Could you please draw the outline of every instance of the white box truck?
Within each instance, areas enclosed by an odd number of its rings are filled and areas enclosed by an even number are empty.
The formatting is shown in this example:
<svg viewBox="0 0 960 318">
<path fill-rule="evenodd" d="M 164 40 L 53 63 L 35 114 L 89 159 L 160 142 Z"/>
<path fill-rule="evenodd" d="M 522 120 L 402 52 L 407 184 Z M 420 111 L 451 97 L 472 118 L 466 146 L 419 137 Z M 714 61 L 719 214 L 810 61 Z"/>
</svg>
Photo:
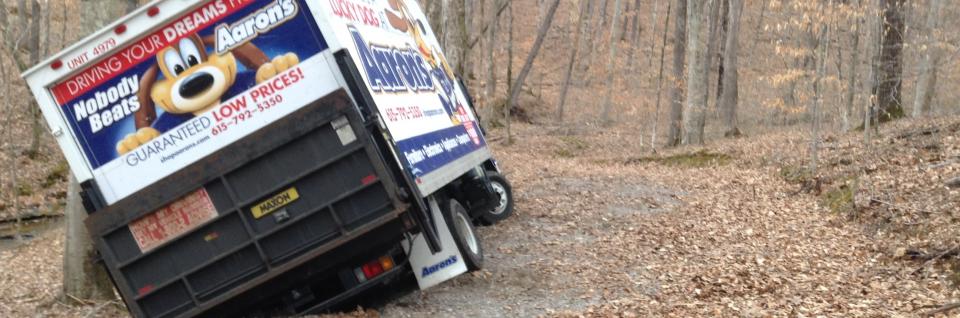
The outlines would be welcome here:
<svg viewBox="0 0 960 318">
<path fill-rule="evenodd" d="M 390 288 L 384 283 L 401 275 L 413 275 L 423 289 L 482 266 L 483 253 L 473 225 L 496 223 L 512 213 L 512 192 L 492 157 L 466 89 L 451 70 L 424 15 L 414 0 L 155 0 L 23 74 L 73 173 L 81 183 L 83 203 L 89 214 L 85 223 L 103 263 L 132 315 L 137 317 L 236 316 L 294 315 L 318 312 L 371 288 Z"/>
</svg>

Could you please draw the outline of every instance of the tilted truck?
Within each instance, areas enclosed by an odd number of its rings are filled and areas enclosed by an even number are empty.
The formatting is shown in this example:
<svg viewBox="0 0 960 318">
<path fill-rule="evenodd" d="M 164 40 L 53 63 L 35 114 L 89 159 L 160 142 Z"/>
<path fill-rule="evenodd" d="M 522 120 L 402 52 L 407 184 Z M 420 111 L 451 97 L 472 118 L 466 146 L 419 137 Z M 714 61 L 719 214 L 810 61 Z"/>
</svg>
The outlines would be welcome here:
<svg viewBox="0 0 960 318">
<path fill-rule="evenodd" d="M 424 14 L 414 0 L 155 0 L 23 74 L 82 191 L 83 204 L 88 213 L 85 224 L 102 262 L 130 312 L 136 317 L 235 316 L 294 315 L 321 311 L 363 291 L 388 286 L 387 281 L 412 273 L 423 289 L 482 266 L 483 254 L 473 224 L 494 224 L 512 213 L 512 192 L 493 159 L 467 93 L 446 60 Z"/>
</svg>

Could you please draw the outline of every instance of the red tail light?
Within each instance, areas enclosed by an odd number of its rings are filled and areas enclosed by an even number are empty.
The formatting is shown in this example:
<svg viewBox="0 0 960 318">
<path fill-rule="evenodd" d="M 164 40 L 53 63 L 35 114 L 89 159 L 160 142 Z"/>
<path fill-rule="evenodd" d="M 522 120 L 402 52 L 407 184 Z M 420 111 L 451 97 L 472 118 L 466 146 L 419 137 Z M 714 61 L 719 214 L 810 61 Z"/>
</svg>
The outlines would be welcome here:
<svg viewBox="0 0 960 318">
<path fill-rule="evenodd" d="M 362 270 L 366 279 L 370 279 L 379 275 L 385 271 L 379 261 L 373 261 L 362 266 Z"/>
<path fill-rule="evenodd" d="M 353 269 L 354 274 L 359 282 L 363 283 L 392 269 L 396 266 L 391 255 L 384 255 L 361 266 Z"/>
</svg>

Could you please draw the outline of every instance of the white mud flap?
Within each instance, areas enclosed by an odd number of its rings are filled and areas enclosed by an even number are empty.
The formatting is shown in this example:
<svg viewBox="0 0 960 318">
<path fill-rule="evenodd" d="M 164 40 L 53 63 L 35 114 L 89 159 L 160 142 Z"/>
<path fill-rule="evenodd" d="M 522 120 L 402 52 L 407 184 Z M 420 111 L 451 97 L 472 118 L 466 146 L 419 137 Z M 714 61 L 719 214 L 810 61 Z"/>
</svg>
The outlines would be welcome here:
<svg viewBox="0 0 960 318">
<path fill-rule="evenodd" d="M 467 272 L 467 268 L 461 254 L 445 221 L 435 198 L 430 196 L 427 201 L 437 227 L 443 250 L 435 254 L 431 253 L 423 236 L 419 235 L 415 237 L 413 243 L 405 246 L 411 246 L 408 253 L 411 266 L 416 277 L 420 289 L 423 290 L 431 287 Z"/>
</svg>

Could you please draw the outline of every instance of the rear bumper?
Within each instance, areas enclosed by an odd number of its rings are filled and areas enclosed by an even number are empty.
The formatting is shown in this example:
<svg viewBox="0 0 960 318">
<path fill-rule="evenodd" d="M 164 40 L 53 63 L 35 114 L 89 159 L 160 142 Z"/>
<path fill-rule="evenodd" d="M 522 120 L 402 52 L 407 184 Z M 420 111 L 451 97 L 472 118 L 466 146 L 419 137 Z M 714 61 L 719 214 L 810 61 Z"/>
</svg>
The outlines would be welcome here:
<svg viewBox="0 0 960 318">
<path fill-rule="evenodd" d="M 371 258 L 389 253 L 402 254 L 399 243 L 403 238 L 403 226 L 399 219 L 395 220 L 364 235 L 317 257 L 270 280 L 261 285 L 231 299 L 217 307 L 205 312 L 201 316 L 207 317 L 282 316 L 300 315 L 312 312 L 318 312 L 336 305 L 397 275 L 406 267 L 407 257 L 396 258 L 397 264 L 394 268 L 364 283 L 348 282 L 341 277 L 344 270 L 348 271 Z M 290 299 L 294 292 L 304 296 L 300 299 Z"/>
<path fill-rule="evenodd" d="M 332 298 L 317 304 L 298 313 L 300 315 L 321 314 L 327 309 L 343 302 L 355 296 L 394 279 L 404 273 L 409 263 L 408 259 L 405 259 L 403 263 L 399 264 L 392 269 L 372 279 L 357 285 L 346 291 Z"/>
</svg>

